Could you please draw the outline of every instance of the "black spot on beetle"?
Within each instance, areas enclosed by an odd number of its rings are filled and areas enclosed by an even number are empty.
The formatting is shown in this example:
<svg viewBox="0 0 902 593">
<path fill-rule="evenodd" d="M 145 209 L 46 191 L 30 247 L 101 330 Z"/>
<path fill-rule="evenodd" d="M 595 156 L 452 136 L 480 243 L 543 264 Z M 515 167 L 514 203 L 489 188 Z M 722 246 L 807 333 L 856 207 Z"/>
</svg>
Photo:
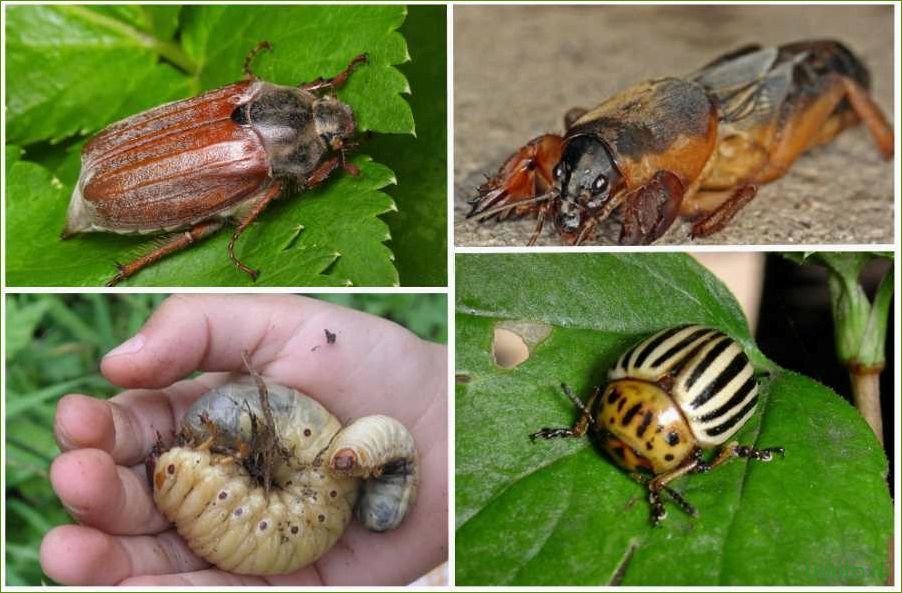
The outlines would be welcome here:
<svg viewBox="0 0 902 593">
<path fill-rule="evenodd" d="M 612 415 L 609 420 L 610 424 L 614 424 L 616 420 L 616 417 Z"/>
<path fill-rule="evenodd" d="M 268 525 L 267 521 L 264 520 L 259 523 L 259 529 L 262 531 L 266 530 L 268 526 Z"/>
<path fill-rule="evenodd" d="M 226 491 L 223 491 L 219 493 L 218 498 L 220 500 L 224 500 L 227 498 L 228 494 Z"/>
<path fill-rule="evenodd" d="M 622 411 L 623 408 L 627 400 L 627 398 L 624 398 L 620 400 L 620 401 L 617 408 L 618 412 Z"/>
<path fill-rule="evenodd" d="M 169 464 L 167 467 L 167 473 L 171 475 L 175 473 L 175 468 L 174 464 Z"/>
<path fill-rule="evenodd" d="M 325 518 L 326 517 L 322 514 L 319 514 L 317 518 L 320 523 L 324 522 Z"/>
<path fill-rule="evenodd" d="M 333 490 L 331 490 L 330 493 L 330 497 L 334 498 L 335 497 L 337 496 L 337 491 Z"/>
<path fill-rule="evenodd" d="M 650 425 L 653 418 L 653 412 L 649 410 L 645 412 L 642 421 L 637 429 L 636 435 L 641 438 Z"/>
<path fill-rule="evenodd" d="M 642 407 L 642 403 L 636 403 L 627 410 L 622 419 L 621 424 L 624 426 L 628 425 L 632 420 L 640 411 Z"/>
<path fill-rule="evenodd" d="M 233 513 L 237 518 L 243 514 L 243 508 L 241 507 L 237 507 Z"/>
<path fill-rule="evenodd" d="M 291 528 L 291 532 L 292 534 L 296 534 L 300 531 L 299 530 L 298 526 L 292 526 Z"/>
<path fill-rule="evenodd" d="M 669 454 L 665 454 L 664 459 L 667 461 L 671 461 L 675 458 L 674 457 L 673 455 L 668 453 Z"/>
<path fill-rule="evenodd" d="M 307 428 L 305 428 L 303 432 L 304 436 L 307 437 L 311 436 L 312 432 L 311 429 Z"/>
<path fill-rule="evenodd" d="M 621 394 L 618 392 L 616 388 L 614 388 L 609 395 L 607 400 L 609 404 L 613 404 L 614 403 L 619 399 Z"/>
<path fill-rule="evenodd" d="M 672 431 L 667 434 L 665 439 L 668 445 L 672 446 L 676 446 L 680 441 L 678 433 L 674 431 Z"/>
<path fill-rule="evenodd" d="M 649 450 L 653 450 L 653 446 L 652 441 L 648 441 L 644 444 L 646 444 L 646 449 Z"/>
</svg>

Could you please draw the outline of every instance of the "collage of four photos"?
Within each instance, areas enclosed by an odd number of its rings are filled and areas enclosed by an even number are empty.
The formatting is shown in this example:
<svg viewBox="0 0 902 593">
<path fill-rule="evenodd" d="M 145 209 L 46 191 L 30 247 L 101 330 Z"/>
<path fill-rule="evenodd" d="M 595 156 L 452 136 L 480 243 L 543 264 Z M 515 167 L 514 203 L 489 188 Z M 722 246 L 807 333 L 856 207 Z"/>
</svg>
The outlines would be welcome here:
<svg viewBox="0 0 902 593">
<path fill-rule="evenodd" d="M 94 3 L 3 2 L 3 479 L 2 588 L 13 592 L 51 588 L 402 587 L 443 590 L 534 587 L 850 587 L 893 591 L 900 571 L 898 285 L 900 176 L 894 123 L 899 120 L 899 3 L 506 3 L 449 1 L 420 3 Z"/>
</svg>

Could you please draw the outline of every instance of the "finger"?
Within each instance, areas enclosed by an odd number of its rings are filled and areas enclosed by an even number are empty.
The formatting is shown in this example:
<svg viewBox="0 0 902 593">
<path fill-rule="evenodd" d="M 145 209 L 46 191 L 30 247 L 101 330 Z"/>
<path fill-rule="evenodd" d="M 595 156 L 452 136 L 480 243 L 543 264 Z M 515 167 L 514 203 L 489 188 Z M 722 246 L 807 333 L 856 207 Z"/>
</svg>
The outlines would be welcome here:
<svg viewBox="0 0 902 593">
<path fill-rule="evenodd" d="M 183 587 L 190 586 L 264 586 L 270 584 L 267 580 L 262 577 L 228 573 L 217 569 L 208 569 L 199 571 L 153 576 L 140 576 L 126 579 L 119 584 L 123 586 L 151 586 L 155 587 L 166 586 L 179 586 Z"/>
<path fill-rule="evenodd" d="M 206 391 L 228 378 L 219 375 L 211 374 L 189 381 L 184 381 L 171 386 L 165 390 L 137 390 L 127 391 L 109 400 L 100 400 L 77 394 L 67 395 L 58 402 L 54 425 L 56 438 L 62 450 L 67 451 L 82 448 L 94 448 L 109 452 L 116 464 L 130 466 L 144 462 L 159 434 L 165 442 L 169 442 L 178 429 L 178 422 L 193 402 Z"/>
<path fill-rule="evenodd" d="M 116 465 L 108 453 L 97 449 L 80 449 L 61 454 L 50 467 L 50 477 L 53 488 L 71 515 L 79 522 L 112 534 L 148 534 L 159 533 L 169 528 L 170 524 L 158 511 L 154 503 L 145 477 L 137 472 L 143 472 L 143 468 L 130 469 Z"/>
<path fill-rule="evenodd" d="M 89 527 L 74 525 L 66 525 L 52 529 L 45 537 L 40 547 L 40 560 L 44 572 L 54 580 L 65 585 L 112 585 L 130 577 L 140 575 L 185 572 L 206 568 L 208 564 L 193 554 L 184 542 L 173 530 L 154 536 L 113 536 Z"/>
<path fill-rule="evenodd" d="M 327 304 L 315 300 L 292 296 L 246 295 L 176 295 L 166 300 L 152 316 L 138 334 L 106 355 L 101 364 L 102 373 L 115 384 L 125 387 L 164 387 L 196 370 L 217 371 L 244 370 L 240 352 L 245 349 L 259 354 L 276 353 L 305 319 L 316 316 Z M 298 315 L 298 304 L 303 304 L 303 313 Z"/>
<path fill-rule="evenodd" d="M 432 394 L 411 400 L 410 389 L 432 384 L 447 362 L 443 347 L 426 343 L 398 325 L 383 319 L 313 299 L 295 296 L 245 295 L 177 295 L 165 301 L 138 334 L 105 357 L 100 368 L 112 382 L 125 387 L 159 387 L 167 385 L 195 370 L 218 371 L 244 371 L 241 351 L 250 351 L 253 366 L 268 378 L 321 397 L 341 396 L 345 407 L 334 409 L 341 416 L 394 411 L 385 409 L 384 400 L 395 398 L 402 422 L 421 413 L 417 406 L 426 407 Z M 324 333 L 327 329 L 337 338 L 330 344 Z"/>
</svg>

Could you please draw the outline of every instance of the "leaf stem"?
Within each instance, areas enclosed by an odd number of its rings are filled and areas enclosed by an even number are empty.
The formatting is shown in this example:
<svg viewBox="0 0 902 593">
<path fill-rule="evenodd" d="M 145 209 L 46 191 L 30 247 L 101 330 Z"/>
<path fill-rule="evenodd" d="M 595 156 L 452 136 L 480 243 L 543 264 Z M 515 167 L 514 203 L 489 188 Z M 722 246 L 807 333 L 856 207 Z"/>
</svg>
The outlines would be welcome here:
<svg viewBox="0 0 902 593">
<path fill-rule="evenodd" d="M 164 59 L 170 62 L 188 75 L 195 76 L 199 73 L 199 65 L 189 56 L 184 51 L 179 44 L 172 41 L 164 41 L 121 21 L 81 6 L 66 5 L 57 7 L 61 10 L 67 11 L 84 20 L 92 22 L 136 41 L 139 46 L 149 49 L 158 54 Z"/>
<path fill-rule="evenodd" d="M 850 366 L 850 376 L 854 402 L 856 407 L 872 429 L 882 446 L 884 442 L 881 408 L 879 380 L 880 368 L 857 366 Z"/>
</svg>

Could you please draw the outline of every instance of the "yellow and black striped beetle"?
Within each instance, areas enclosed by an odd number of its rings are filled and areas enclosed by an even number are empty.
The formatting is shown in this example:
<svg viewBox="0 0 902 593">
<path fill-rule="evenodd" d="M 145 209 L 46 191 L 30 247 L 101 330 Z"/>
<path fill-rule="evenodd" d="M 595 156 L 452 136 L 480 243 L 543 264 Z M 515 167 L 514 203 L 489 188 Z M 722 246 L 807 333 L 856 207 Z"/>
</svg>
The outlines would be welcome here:
<svg viewBox="0 0 902 593">
<path fill-rule="evenodd" d="M 544 428 L 529 436 L 533 438 L 582 437 L 591 425 L 600 446 L 610 458 L 648 488 L 652 523 L 657 525 L 667 516 L 660 493 L 665 492 L 679 507 L 692 516 L 699 515 L 694 507 L 667 484 L 687 474 L 707 472 L 736 457 L 769 462 L 777 453 L 784 455 L 783 447 L 757 448 L 732 442 L 723 445 L 752 417 L 758 401 L 758 386 L 753 367 L 743 349 L 736 341 L 717 329 L 696 325 L 686 325 L 660 331 L 626 351 L 609 372 L 607 387 L 596 386 L 587 402 L 583 402 L 563 383 L 564 392 L 582 413 L 572 428 Z M 703 450 L 722 447 L 710 462 L 702 459 Z M 650 479 L 639 470 L 654 475 Z"/>
</svg>

